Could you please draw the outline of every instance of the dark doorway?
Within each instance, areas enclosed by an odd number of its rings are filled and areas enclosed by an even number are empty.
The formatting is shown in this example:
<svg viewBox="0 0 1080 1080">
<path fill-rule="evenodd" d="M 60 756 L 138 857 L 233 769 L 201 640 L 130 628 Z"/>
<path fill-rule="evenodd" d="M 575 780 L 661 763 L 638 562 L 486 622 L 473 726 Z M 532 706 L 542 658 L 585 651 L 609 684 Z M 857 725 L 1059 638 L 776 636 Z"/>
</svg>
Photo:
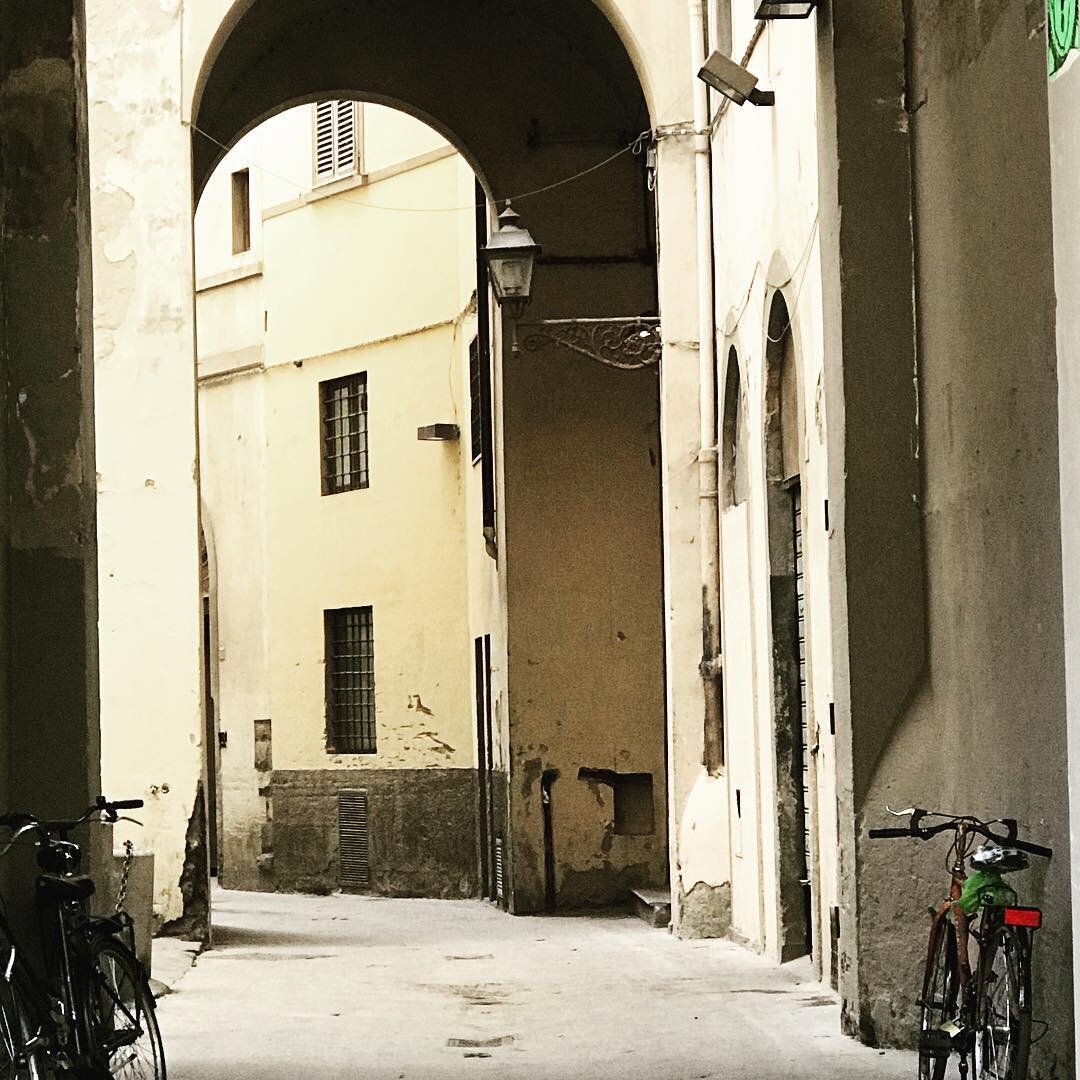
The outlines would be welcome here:
<svg viewBox="0 0 1080 1080">
<path fill-rule="evenodd" d="M 220 866 L 219 824 L 218 807 L 218 742 L 216 708 L 213 685 L 212 668 L 214 638 L 210 589 L 210 573 L 208 548 L 204 539 L 200 546 L 200 580 L 202 623 L 202 674 L 204 702 L 204 740 L 205 752 L 207 835 L 210 870 L 211 877 L 218 877 Z"/>
<path fill-rule="evenodd" d="M 491 668 L 491 643 L 490 634 L 474 639 L 476 706 L 479 816 L 480 877 L 484 897 L 494 901 L 500 899 L 500 854 L 497 850 L 495 811 L 494 744 L 492 715 Z"/>
<path fill-rule="evenodd" d="M 765 421 L 774 710 L 773 723 L 776 757 L 778 879 L 781 958 L 785 962 L 813 952 L 813 862 L 807 671 L 805 588 L 802 519 L 802 447 L 803 427 L 795 351 L 788 308 L 782 293 L 777 292 L 771 305 L 768 327 L 766 410 Z"/>
</svg>

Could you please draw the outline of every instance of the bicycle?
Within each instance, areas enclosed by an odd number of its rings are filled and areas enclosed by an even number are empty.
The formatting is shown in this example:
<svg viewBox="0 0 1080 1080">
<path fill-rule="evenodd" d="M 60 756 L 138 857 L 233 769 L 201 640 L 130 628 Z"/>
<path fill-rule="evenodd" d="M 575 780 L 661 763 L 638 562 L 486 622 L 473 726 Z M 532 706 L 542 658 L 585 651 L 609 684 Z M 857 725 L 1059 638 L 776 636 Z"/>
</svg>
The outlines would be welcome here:
<svg viewBox="0 0 1080 1080">
<path fill-rule="evenodd" d="M 0 817 L 0 824 L 12 833 L 0 854 L 3 858 L 25 834 L 33 834 L 39 869 L 34 896 L 44 949 L 44 976 L 37 974 L 28 961 L 0 904 L 0 1077 L 9 1080 L 104 1080 L 115 1076 L 166 1080 L 164 1054 L 147 975 L 132 950 L 132 919 L 120 908 L 111 916 L 92 916 L 87 906 L 94 889 L 93 879 L 81 873 L 81 846 L 68 838 L 74 829 L 98 816 L 112 823 L 122 819 L 117 811 L 143 807 L 142 800 L 109 801 L 101 796 L 78 819 L 46 822 L 31 814 L 11 813 Z"/>
<path fill-rule="evenodd" d="M 951 1055 L 958 1054 L 960 1080 L 967 1079 L 970 1059 L 973 1080 L 1025 1080 L 1032 1035 L 1031 968 L 1034 931 L 1043 925 L 1040 908 L 1019 906 L 1017 893 L 1002 876 L 1028 867 L 1027 853 L 1049 859 L 1052 849 L 1018 839 L 1016 819 L 997 819 L 988 823 L 969 815 L 954 816 L 917 808 L 888 812 L 909 819 L 907 828 L 869 829 L 870 838 L 914 837 L 925 841 L 948 830 L 955 834 L 946 863 L 951 879 L 949 898 L 930 910 L 932 919 L 920 1007 L 919 1080 L 943 1080 Z M 973 976 L 970 953 L 971 940 L 978 946 L 978 959 Z M 992 825 L 1004 825 L 1006 836 L 991 832 Z M 971 850 L 979 836 L 987 842 Z M 927 818 L 944 820 L 924 825 Z M 969 856 L 972 873 L 966 873 Z"/>
</svg>

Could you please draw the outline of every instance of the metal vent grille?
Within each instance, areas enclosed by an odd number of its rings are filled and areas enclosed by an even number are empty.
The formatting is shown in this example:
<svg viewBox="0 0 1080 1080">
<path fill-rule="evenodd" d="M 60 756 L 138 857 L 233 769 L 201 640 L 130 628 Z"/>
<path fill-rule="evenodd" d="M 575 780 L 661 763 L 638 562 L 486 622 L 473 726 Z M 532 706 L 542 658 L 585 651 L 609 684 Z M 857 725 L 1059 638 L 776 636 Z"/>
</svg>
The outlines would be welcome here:
<svg viewBox="0 0 1080 1080">
<path fill-rule="evenodd" d="M 368 794 L 366 790 L 345 790 L 338 793 L 339 829 L 339 868 L 340 884 L 343 889 L 370 889 Z"/>
<path fill-rule="evenodd" d="M 495 838 L 494 844 L 495 882 L 496 898 L 500 900 L 504 899 L 504 875 L 503 842 L 502 838 Z"/>
</svg>

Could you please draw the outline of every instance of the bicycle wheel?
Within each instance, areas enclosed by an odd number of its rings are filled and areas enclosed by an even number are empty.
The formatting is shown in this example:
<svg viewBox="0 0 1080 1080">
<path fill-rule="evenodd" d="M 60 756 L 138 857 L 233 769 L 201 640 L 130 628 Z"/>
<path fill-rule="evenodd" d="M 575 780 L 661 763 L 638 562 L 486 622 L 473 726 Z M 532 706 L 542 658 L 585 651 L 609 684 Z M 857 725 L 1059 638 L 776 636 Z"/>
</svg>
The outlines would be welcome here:
<svg viewBox="0 0 1080 1080">
<path fill-rule="evenodd" d="M 43 1048 L 31 1044 L 41 1041 L 35 1039 L 35 1027 L 21 990 L 16 983 L 0 979 L 0 1080 L 46 1080 L 54 1075 L 52 1069 L 46 1066 Z"/>
<path fill-rule="evenodd" d="M 155 1013 L 155 1004 L 141 965 L 126 947 L 112 938 L 99 938 L 89 944 L 88 999 L 87 1012 L 98 1065 L 107 1069 L 112 1077 L 134 1080 L 165 1080 L 166 1072 L 163 1048 Z"/>
<path fill-rule="evenodd" d="M 1031 994 L 1030 939 L 1025 929 L 998 924 L 987 932 L 981 949 L 976 988 L 976 1050 L 977 1074 L 981 1080 L 1024 1080 L 1027 1072 L 1031 1033 Z"/>
<path fill-rule="evenodd" d="M 951 1051 L 951 1038 L 943 1028 L 955 1019 L 958 993 L 956 974 L 957 968 L 957 952 L 956 931 L 948 916 L 937 919 L 932 928 L 920 1004 L 921 1011 L 919 1047 L 919 1080 L 943 1080 Z"/>
</svg>

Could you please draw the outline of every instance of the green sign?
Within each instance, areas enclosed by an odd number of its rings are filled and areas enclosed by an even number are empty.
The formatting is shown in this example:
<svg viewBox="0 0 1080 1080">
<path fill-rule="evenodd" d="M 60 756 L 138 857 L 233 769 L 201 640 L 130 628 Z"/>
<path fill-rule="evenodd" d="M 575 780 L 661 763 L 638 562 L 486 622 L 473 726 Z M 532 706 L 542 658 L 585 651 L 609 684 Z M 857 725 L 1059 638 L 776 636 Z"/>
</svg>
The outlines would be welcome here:
<svg viewBox="0 0 1080 1080">
<path fill-rule="evenodd" d="M 1048 71 L 1050 75 L 1054 75 L 1061 69 L 1072 50 L 1080 47 L 1078 8 L 1078 0 L 1047 0 Z"/>
</svg>

